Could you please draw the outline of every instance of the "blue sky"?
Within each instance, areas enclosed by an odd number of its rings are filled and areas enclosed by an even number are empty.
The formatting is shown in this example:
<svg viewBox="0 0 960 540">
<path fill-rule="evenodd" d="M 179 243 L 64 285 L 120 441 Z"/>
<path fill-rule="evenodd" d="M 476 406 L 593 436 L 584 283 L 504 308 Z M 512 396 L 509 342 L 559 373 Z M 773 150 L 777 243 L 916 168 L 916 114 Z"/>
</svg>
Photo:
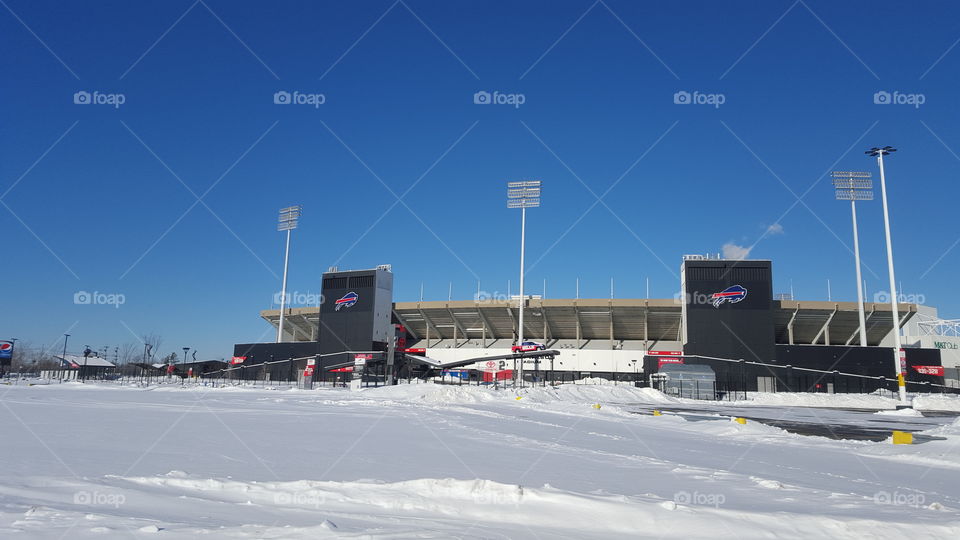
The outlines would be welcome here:
<svg viewBox="0 0 960 540">
<path fill-rule="evenodd" d="M 1 124 L 0 229 L 6 250 L 0 336 L 55 348 L 69 331 L 71 350 L 132 342 L 147 332 L 164 336 L 164 353 L 190 345 L 203 358 L 229 357 L 233 343 L 270 340 L 270 327 L 257 316 L 280 288 L 284 239 L 275 229 L 277 208 L 303 204 L 301 227 L 294 233 L 289 290 L 317 294 L 322 270 L 393 264 L 398 300 L 435 299 L 472 299 L 478 285 L 489 293 L 516 292 L 519 213 L 505 208 L 505 181 L 532 178 L 544 181 L 543 207 L 528 214 L 529 292 L 539 294 L 546 278 L 548 297 L 572 297 L 579 276 L 582 297 L 607 297 L 613 277 L 616 297 L 644 297 L 648 277 L 651 297 L 673 296 L 682 255 L 742 247 L 774 262 L 775 292 L 794 290 L 797 299 L 826 299 L 828 278 L 835 301 L 856 299 L 849 206 L 833 199 L 830 170 L 878 170 L 864 149 L 889 144 L 901 149 L 887 163 L 898 281 L 947 317 L 960 317 L 960 291 L 955 287 L 960 130 L 957 120 L 960 8 L 949 3 L 689 2 L 672 5 L 632 2 L 230 2 L 219 0 L 142 3 L 3 0 L 0 15 Z M 859 205 L 867 297 L 888 288 L 880 200 Z M 74 303 L 78 291 L 124 295 L 120 307 Z M 273 103 L 277 91 L 324 96 L 322 105 Z M 522 105 L 473 103 L 477 91 L 522 96 Z M 120 104 L 73 103 L 80 91 Z M 875 103 L 875 93 L 923 104 Z M 681 90 L 706 103 L 674 103 Z"/>
</svg>

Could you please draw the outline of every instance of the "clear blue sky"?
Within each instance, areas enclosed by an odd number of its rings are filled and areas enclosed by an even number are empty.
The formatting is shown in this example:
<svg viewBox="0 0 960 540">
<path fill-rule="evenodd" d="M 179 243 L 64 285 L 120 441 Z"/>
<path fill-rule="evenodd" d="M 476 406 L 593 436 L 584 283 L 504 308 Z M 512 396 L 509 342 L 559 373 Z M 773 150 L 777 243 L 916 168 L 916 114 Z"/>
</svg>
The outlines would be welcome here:
<svg viewBox="0 0 960 540">
<path fill-rule="evenodd" d="M 435 299 L 445 299 L 450 281 L 456 299 L 471 299 L 477 288 L 505 294 L 509 279 L 516 293 L 519 214 L 505 208 L 504 181 L 528 178 L 544 180 L 543 208 L 530 212 L 528 226 L 529 284 L 537 294 L 546 278 L 549 297 L 571 297 L 579 275 L 582 297 L 607 297 L 612 276 L 618 297 L 642 297 L 649 277 L 652 298 L 673 296 L 682 255 L 752 247 L 751 257 L 773 259 L 776 293 L 793 289 L 799 299 L 826 299 L 828 278 L 836 300 L 855 300 L 849 206 L 834 200 L 828 172 L 837 169 L 877 171 L 865 148 L 890 144 L 901 150 L 887 161 L 897 273 L 906 293 L 921 295 L 946 317 L 960 317 L 960 290 L 956 286 L 960 152 L 958 93 L 960 9 L 951 3 L 687 2 L 666 6 L 650 2 L 305 2 L 175 1 L 146 3 L 3 0 L 0 10 L 0 110 L 0 228 L 5 249 L 0 337 L 54 345 L 69 331 L 72 350 L 136 341 L 135 334 L 160 333 L 166 353 L 190 345 L 203 359 L 230 356 L 233 343 L 270 340 L 269 326 L 258 317 L 280 287 L 284 239 L 275 229 L 277 208 L 300 202 L 304 215 L 293 244 L 289 290 L 317 294 L 321 272 L 332 264 L 359 269 L 390 262 L 396 275 L 396 300 Z M 868 298 L 887 287 L 880 200 L 859 205 Z M 125 295 L 122 306 L 74 304 L 77 291 Z M 325 96 L 322 106 L 273 103 L 280 90 Z M 477 91 L 524 95 L 522 106 L 473 103 Z M 78 91 L 123 95 L 123 105 L 73 103 Z M 873 103 L 878 91 L 923 95 L 923 105 Z M 722 95 L 723 105 L 673 103 L 678 91 Z"/>
</svg>

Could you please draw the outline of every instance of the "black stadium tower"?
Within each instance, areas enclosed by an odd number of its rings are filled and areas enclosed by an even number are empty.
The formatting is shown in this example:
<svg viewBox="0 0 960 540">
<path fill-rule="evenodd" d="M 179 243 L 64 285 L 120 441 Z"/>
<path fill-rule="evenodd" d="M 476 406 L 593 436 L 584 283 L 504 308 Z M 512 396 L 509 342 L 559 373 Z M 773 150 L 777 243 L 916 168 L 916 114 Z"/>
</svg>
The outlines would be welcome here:
<svg viewBox="0 0 960 540">
<path fill-rule="evenodd" d="M 393 275 L 388 265 L 381 265 L 374 269 L 350 271 L 342 271 L 332 268 L 322 276 L 322 302 L 319 315 L 320 336 L 319 343 L 319 353 L 325 355 L 347 351 L 362 351 L 385 350 L 395 331 L 391 323 L 393 295 Z"/>
<path fill-rule="evenodd" d="M 682 309 L 683 327 L 684 354 L 767 362 L 776 359 L 771 262 L 767 260 L 747 260 L 685 259 L 681 271 L 682 289 L 684 296 Z"/>
</svg>

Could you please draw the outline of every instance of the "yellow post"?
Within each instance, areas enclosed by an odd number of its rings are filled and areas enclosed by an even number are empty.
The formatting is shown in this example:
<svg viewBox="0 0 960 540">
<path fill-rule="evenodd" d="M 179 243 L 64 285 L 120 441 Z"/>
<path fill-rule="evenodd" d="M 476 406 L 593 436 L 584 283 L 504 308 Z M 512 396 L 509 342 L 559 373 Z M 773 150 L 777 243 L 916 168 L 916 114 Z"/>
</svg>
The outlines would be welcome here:
<svg viewBox="0 0 960 540">
<path fill-rule="evenodd" d="M 595 409 L 601 409 L 601 405 L 598 403 L 591 406 Z"/>
<path fill-rule="evenodd" d="M 655 416 L 660 416 L 663 414 L 658 410 L 653 410 L 653 413 L 651 413 Z"/>
<path fill-rule="evenodd" d="M 913 444 L 913 437 L 912 433 L 908 432 L 898 431 L 892 431 L 892 440 L 893 444 Z"/>
<path fill-rule="evenodd" d="M 521 396 L 517 396 L 516 399 L 517 400 L 523 399 L 522 398 Z"/>
<path fill-rule="evenodd" d="M 739 424 L 744 425 L 747 423 L 746 419 L 741 417 L 736 417 L 735 416 L 734 421 Z"/>
</svg>

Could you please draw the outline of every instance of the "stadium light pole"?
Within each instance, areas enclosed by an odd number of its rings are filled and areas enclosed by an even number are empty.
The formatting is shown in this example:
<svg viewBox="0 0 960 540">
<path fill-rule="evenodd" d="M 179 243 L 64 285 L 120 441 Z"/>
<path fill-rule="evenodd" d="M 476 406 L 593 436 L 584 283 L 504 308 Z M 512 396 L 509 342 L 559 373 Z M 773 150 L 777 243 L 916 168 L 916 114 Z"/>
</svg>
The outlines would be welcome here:
<svg viewBox="0 0 960 540">
<path fill-rule="evenodd" d="M 857 219 L 856 206 L 856 200 L 864 201 L 873 200 L 871 172 L 846 171 L 836 171 L 832 173 L 836 200 L 849 200 L 851 205 L 856 276 L 859 319 L 859 332 L 861 346 L 867 346 L 867 341 L 861 267 Z"/>
<path fill-rule="evenodd" d="M 886 194 L 883 156 L 897 151 L 889 145 L 881 148 L 874 147 L 864 153 L 875 158 L 876 156 L 880 174 L 882 203 L 883 207 L 890 292 L 891 311 L 893 327 L 895 372 L 897 376 L 899 399 L 901 403 L 897 408 L 910 408 L 907 399 L 905 383 L 906 365 L 905 352 L 902 347 L 900 335 L 900 322 L 898 308 L 898 295 L 895 278 L 889 215 L 887 194 Z"/>
<path fill-rule="evenodd" d="M 295 205 L 280 209 L 279 214 L 277 231 L 286 231 L 286 243 L 282 284 L 280 310 L 277 338 L 276 343 L 282 342 L 284 323 L 284 314 L 286 303 L 286 289 L 287 281 L 291 231 L 297 227 L 301 213 L 302 205 Z"/>
<path fill-rule="evenodd" d="M 519 307 L 517 345 L 522 345 L 524 330 L 524 312 L 525 298 L 524 294 L 525 252 L 525 217 L 527 208 L 535 208 L 540 206 L 541 180 L 527 181 L 507 182 L 507 208 L 521 208 L 521 239 L 520 264 Z M 523 359 L 521 357 L 519 373 L 521 389 L 523 386 Z"/>
</svg>

